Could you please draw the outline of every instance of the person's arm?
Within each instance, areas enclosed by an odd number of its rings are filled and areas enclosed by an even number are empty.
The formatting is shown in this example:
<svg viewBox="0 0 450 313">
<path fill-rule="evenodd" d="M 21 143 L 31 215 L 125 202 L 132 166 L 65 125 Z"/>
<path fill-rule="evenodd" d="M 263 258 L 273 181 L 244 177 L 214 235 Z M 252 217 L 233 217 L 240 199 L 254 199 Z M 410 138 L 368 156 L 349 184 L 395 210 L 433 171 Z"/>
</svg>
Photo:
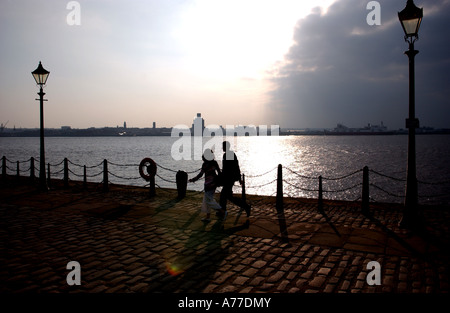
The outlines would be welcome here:
<svg viewBox="0 0 450 313">
<path fill-rule="evenodd" d="M 189 182 L 194 182 L 201 178 L 203 175 L 204 173 L 203 166 L 199 174 L 193 178 L 189 179 Z"/>
</svg>

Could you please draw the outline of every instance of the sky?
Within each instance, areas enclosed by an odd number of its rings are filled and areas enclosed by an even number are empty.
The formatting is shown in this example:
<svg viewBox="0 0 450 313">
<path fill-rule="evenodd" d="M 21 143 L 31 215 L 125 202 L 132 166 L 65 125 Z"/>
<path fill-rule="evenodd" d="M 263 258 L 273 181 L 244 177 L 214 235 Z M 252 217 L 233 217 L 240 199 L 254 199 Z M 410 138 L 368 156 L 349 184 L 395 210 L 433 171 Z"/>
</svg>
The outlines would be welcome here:
<svg viewBox="0 0 450 313">
<path fill-rule="evenodd" d="M 0 122 L 10 127 L 39 127 L 38 89 L 31 74 L 40 61 L 50 73 L 45 90 L 45 127 L 57 128 L 67 125 L 76 128 L 121 126 L 125 120 L 128 127 L 151 127 L 154 121 L 159 128 L 190 124 L 197 113 L 202 113 L 207 125 L 279 125 L 283 128 L 331 128 L 341 123 L 349 127 L 359 127 L 382 122 L 390 129 L 403 128 L 408 114 L 408 58 L 403 53 L 408 47 L 396 13 L 406 6 L 406 0 L 379 0 L 379 25 L 368 25 L 367 16 L 377 12 L 364 0 L 323 0 L 311 1 L 289 0 L 88 0 L 73 1 L 53 0 L 0 0 Z M 416 115 L 423 126 L 450 128 L 450 44 L 444 31 L 450 29 L 450 0 L 415 1 L 416 5 L 424 8 L 424 17 L 415 48 L 420 51 L 416 58 Z"/>
</svg>

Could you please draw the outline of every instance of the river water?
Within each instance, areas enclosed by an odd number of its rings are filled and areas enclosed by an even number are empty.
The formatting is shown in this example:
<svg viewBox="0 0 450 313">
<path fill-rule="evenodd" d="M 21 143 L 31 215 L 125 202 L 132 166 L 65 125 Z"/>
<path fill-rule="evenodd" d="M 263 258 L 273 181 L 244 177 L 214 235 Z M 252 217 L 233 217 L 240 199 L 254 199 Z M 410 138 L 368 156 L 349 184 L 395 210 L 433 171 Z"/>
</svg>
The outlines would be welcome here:
<svg viewBox="0 0 450 313">
<path fill-rule="evenodd" d="M 371 200 L 382 202 L 403 202 L 405 186 L 407 158 L 407 135 L 391 135 L 389 136 L 294 136 L 234 137 L 228 138 L 238 157 L 242 172 L 246 178 L 246 190 L 247 194 L 275 195 L 276 191 L 277 166 L 281 163 L 283 171 L 283 188 L 285 196 L 317 198 L 318 177 L 322 176 L 325 199 L 357 200 L 361 196 L 362 168 L 367 165 L 370 170 L 369 175 Z M 107 158 L 110 172 L 109 180 L 112 183 L 142 186 L 148 184 L 139 176 L 138 165 L 143 158 L 150 157 L 159 165 L 156 180 L 157 186 L 176 188 L 175 179 L 176 171 L 181 170 L 188 172 L 190 177 L 196 175 L 202 162 L 199 157 L 203 148 L 212 146 L 220 165 L 222 157 L 221 145 L 222 137 L 214 138 L 130 137 L 120 136 L 116 137 L 47 137 L 45 141 L 46 163 L 50 163 L 52 177 L 62 177 L 63 158 L 69 158 L 70 180 L 82 180 L 83 165 L 87 166 L 88 181 L 101 182 L 102 161 Z M 416 139 L 417 151 L 417 177 L 419 181 L 419 202 L 433 204 L 450 204 L 450 135 L 417 135 Z M 32 157 L 39 159 L 39 137 L 0 137 L 0 155 L 7 158 L 7 174 L 16 174 L 16 161 L 20 161 L 21 176 L 28 176 L 29 160 Z M 199 181 L 194 184 L 189 184 L 188 189 L 202 191 L 204 182 Z M 240 192 L 241 188 L 236 186 L 235 191 Z M 40 168 L 36 161 L 36 172 Z"/>
</svg>

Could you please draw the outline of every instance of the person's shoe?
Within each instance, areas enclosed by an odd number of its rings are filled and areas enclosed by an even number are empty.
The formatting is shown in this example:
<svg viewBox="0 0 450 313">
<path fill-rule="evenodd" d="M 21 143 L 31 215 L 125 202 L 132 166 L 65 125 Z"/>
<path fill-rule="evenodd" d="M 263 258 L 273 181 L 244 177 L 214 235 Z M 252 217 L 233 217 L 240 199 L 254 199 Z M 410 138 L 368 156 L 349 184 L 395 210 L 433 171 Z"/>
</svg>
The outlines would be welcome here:
<svg viewBox="0 0 450 313">
<path fill-rule="evenodd" d="M 206 223 L 209 223 L 211 220 L 208 218 L 202 218 L 201 220 Z"/>
</svg>

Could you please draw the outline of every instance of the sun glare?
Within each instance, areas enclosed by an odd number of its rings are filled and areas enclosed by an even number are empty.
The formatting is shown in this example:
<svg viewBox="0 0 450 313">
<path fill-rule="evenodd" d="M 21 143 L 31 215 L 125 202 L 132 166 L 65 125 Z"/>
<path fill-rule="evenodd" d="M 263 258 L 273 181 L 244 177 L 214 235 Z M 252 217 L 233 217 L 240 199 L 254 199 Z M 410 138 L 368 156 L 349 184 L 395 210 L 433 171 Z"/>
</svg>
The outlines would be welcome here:
<svg viewBox="0 0 450 313">
<path fill-rule="evenodd" d="M 266 70 L 277 60 L 281 60 L 291 45 L 294 27 L 297 21 L 308 14 L 314 7 L 329 4 L 330 0 L 313 2 L 309 1 L 287 0 L 268 1 L 254 0 L 229 0 L 225 1 L 207 0 L 198 0 L 183 13 L 179 27 L 173 34 L 180 42 L 185 52 L 187 66 L 192 68 L 197 74 L 209 77 L 232 78 L 248 78 L 257 79 L 262 78 Z"/>
</svg>

